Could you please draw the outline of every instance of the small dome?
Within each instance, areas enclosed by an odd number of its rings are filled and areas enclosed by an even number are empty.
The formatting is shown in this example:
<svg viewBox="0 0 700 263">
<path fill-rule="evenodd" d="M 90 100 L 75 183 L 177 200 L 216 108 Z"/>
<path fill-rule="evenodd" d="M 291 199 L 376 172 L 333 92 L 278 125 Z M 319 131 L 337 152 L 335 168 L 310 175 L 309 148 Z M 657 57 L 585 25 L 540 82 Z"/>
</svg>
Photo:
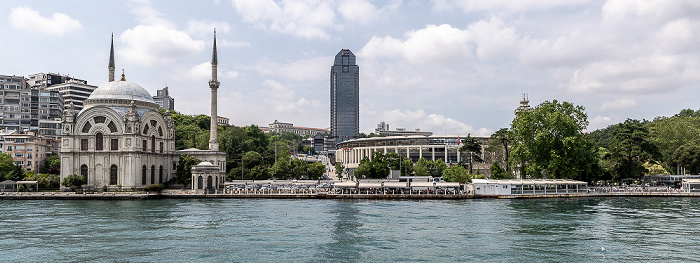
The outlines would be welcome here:
<svg viewBox="0 0 700 263">
<path fill-rule="evenodd" d="M 132 101 L 144 103 L 149 106 L 157 106 L 150 93 L 140 86 L 132 82 L 126 81 L 113 81 L 101 85 L 91 93 L 91 94 L 85 102 L 86 106 L 92 106 L 105 104 L 110 105 L 128 105 Z"/>
</svg>

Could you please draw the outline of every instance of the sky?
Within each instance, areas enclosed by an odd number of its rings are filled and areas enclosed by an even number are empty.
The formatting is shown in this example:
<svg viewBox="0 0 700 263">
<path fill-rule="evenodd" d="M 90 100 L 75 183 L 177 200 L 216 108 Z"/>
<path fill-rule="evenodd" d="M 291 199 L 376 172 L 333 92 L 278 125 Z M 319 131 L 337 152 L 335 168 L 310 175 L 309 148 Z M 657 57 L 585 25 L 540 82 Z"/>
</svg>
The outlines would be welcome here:
<svg viewBox="0 0 700 263">
<path fill-rule="evenodd" d="M 125 1 L 21 1 L 5 0 L 0 3 L 0 31 L 2 37 L 0 75 L 27 75 L 42 72 L 66 74 L 99 85 L 107 82 L 110 35 L 114 34 L 117 75 L 124 69 L 127 80 L 139 84 L 152 94 L 166 85 L 175 101 L 175 110 L 184 114 L 209 114 L 210 91 L 208 85 L 214 28 L 216 28 L 219 69 L 218 115 L 230 118 L 230 123 L 237 126 L 255 125 L 266 126 L 276 120 L 304 127 L 328 128 L 330 124 L 330 70 L 335 55 L 342 49 L 350 49 L 356 56 L 360 71 L 360 132 L 369 133 L 383 120 L 392 128 L 419 129 L 441 135 L 471 134 L 486 135 L 510 125 L 523 94 L 527 94 L 531 107 L 548 100 L 566 101 L 586 108 L 590 132 L 630 118 L 650 120 L 658 116 L 670 116 L 685 108 L 700 109 L 700 1 L 630 0 L 589 1 L 585 0 L 547 0 L 433 1 L 303 0 Z"/>
</svg>

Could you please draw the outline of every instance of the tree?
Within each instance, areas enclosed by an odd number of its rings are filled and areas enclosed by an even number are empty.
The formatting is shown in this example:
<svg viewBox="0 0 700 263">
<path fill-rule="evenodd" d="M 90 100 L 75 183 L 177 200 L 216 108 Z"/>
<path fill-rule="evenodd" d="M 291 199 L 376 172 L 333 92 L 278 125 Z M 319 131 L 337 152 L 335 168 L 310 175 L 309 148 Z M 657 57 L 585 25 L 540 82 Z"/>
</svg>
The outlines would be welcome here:
<svg viewBox="0 0 700 263">
<path fill-rule="evenodd" d="M 344 171 L 345 168 L 342 162 L 336 162 L 335 167 L 335 173 L 340 180 L 342 181 L 343 176 L 342 175 Z"/>
<path fill-rule="evenodd" d="M 67 176 L 63 179 L 62 186 L 73 188 L 71 189 L 77 188 L 81 188 L 82 185 L 86 183 L 86 179 L 85 176 L 74 174 L 72 174 Z"/>
<path fill-rule="evenodd" d="M 389 163 L 391 171 L 392 170 L 400 170 L 401 176 L 408 176 L 412 174 L 414 165 L 412 161 L 408 158 L 404 156 L 400 156 L 399 154 L 395 153 L 389 153 L 385 155 Z"/>
<path fill-rule="evenodd" d="M 325 165 L 319 162 L 315 162 L 308 164 L 309 175 L 309 179 L 316 180 L 318 180 L 322 177 L 326 170 Z"/>
<path fill-rule="evenodd" d="M 520 112 L 513 121 L 511 125 L 512 139 L 511 164 L 517 164 L 521 166 L 523 176 L 570 179 L 589 181 L 596 179 L 601 173 L 595 146 L 588 138 L 583 135 L 583 131 L 588 125 L 587 116 L 582 106 L 577 106 L 567 102 L 560 102 L 553 100 L 552 102 L 546 101 L 536 107 L 531 111 Z"/>
<path fill-rule="evenodd" d="M 271 175 L 273 178 L 285 180 L 285 179 L 289 179 L 291 176 L 291 170 L 289 158 L 283 158 L 285 159 L 280 159 L 276 162 L 274 164 L 270 170 Z"/>
<path fill-rule="evenodd" d="M 383 152 L 379 151 L 373 153 L 371 161 L 368 157 L 363 158 L 360 163 L 357 169 L 354 171 L 356 178 L 386 178 L 389 174 L 390 170 L 389 163 L 386 157 Z"/>
<path fill-rule="evenodd" d="M 47 156 L 43 163 L 41 167 L 41 173 L 56 174 L 60 174 L 60 157 L 56 154 L 52 154 L 48 156 Z"/>
<path fill-rule="evenodd" d="M 173 181 L 178 184 L 187 185 L 191 183 L 192 172 L 191 171 L 192 166 L 199 164 L 201 161 L 193 156 L 188 154 L 183 154 L 179 156 L 179 160 L 176 169 L 176 176 Z"/>
<path fill-rule="evenodd" d="M 492 141 L 491 142 L 492 145 L 498 145 L 502 147 L 503 147 L 504 156 L 506 171 L 510 171 L 510 167 L 507 163 L 509 158 L 510 149 L 509 148 L 511 142 L 509 136 L 510 138 L 510 131 L 506 128 L 502 128 L 492 134 L 491 137 Z"/>
<path fill-rule="evenodd" d="M 441 159 L 433 161 L 422 158 L 420 158 L 416 163 L 413 168 L 414 172 L 416 176 L 427 176 L 438 177 L 442 176 L 443 172 L 447 167 L 446 163 Z"/>
<path fill-rule="evenodd" d="M 610 142 L 610 148 L 611 158 L 614 162 L 613 179 L 622 179 L 627 178 L 640 179 L 646 171 L 643 165 L 645 161 L 659 157 L 658 149 L 649 139 L 649 132 L 642 122 L 636 120 L 628 119 L 624 122 L 619 124 L 613 125 L 612 130 L 613 136 Z"/>
<path fill-rule="evenodd" d="M 448 182 L 458 182 L 464 184 L 471 182 L 471 177 L 469 173 L 464 167 L 457 165 L 448 168 L 444 170 L 442 176 L 443 180 L 447 181 Z"/>
<path fill-rule="evenodd" d="M 13 171 L 15 170 L 15 167 L 13 159 L 11 154 L 7 153 L 0 153 L 0 181 L 8 180 L 7 179 L 8 175 Z"/>
<path fill-rule="evenodd" d="M 671 163 L 673 166 L 677 166 L 685 168 L 690 174 L 696 174 L 700 173 L 700 145 L 697 141 L 693 141 L 685 144 L 679 147 L 673 154 L 671 159 Z"/>
<path fill-rule="evenodd" d="M 462 139 L 462 145 L 459 150 L 462 152 L 469 152 L 469 172 L 471 175 L 473 168 L 473 162 L 482 162 L 483 160 L 481 156 L 482 152 L 481 142 L 476 139 L 472 137 L 468 134 L 467 138 Z"/>
</svg>

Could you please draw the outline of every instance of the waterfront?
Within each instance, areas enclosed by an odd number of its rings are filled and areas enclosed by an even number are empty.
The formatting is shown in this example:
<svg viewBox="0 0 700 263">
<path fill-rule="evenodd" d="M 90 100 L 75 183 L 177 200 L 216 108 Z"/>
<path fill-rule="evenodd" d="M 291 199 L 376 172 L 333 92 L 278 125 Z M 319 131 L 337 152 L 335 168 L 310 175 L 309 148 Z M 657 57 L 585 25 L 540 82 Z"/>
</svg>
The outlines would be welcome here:
<svg viewBox="0 0 700 263">
<path fill-rule="evenodd" d="M 491 262 L 556 261 L 596 262 L 643 261 L 693 261 L 699 256 L 696 248 L 700 243 L 695 227 L 700 223 L 700 198 L 618 198 L 531 199 L 405 200 L 222 199 L 114 200 L 0 200 L 0 248 L 3 261 L 24 261 L 179 262 L 366 262 L 370 261 L 441 262 L 487 261 Z"/>
</svg>

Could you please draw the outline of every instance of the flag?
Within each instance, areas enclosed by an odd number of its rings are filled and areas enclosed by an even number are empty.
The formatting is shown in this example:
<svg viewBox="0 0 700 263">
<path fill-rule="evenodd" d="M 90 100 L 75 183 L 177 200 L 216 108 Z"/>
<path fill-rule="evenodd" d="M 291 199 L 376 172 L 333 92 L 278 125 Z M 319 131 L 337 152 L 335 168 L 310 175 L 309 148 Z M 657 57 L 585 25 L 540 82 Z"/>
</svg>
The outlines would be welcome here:
<svg viewBox="0 0 700 263">
<path fill-rule="evenodd" d="M 460 135 L 458 135 L 458 141 L 457 145 L 460 145 Z"/>
</svg>

